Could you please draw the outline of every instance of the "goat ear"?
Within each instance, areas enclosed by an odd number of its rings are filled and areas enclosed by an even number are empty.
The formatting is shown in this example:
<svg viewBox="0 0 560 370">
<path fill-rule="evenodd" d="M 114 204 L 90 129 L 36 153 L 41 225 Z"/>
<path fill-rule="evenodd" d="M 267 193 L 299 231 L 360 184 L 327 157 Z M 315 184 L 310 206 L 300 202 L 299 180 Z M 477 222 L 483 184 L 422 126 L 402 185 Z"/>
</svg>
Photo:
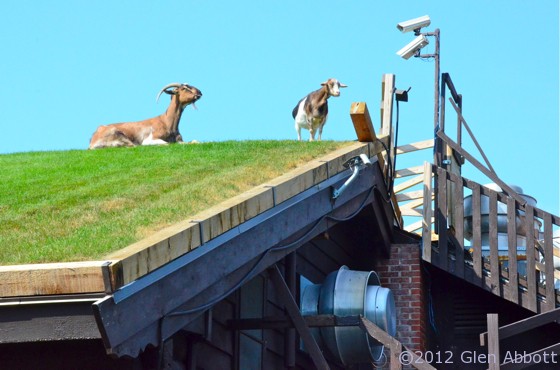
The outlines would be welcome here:
<svg viewBox="0 0 560 370">
<path fill-rule="evenodd" d="M 341 83 L 339 83 L 339 87 L 341 88 L 345 88 L 349 86 L 346 85 Z"/>
<path fill-rule="evenodd" d="M 328 84 L 328 80 L 322 83 L 321 82 L 321 86 L 324 86 Z"/>
</svg>

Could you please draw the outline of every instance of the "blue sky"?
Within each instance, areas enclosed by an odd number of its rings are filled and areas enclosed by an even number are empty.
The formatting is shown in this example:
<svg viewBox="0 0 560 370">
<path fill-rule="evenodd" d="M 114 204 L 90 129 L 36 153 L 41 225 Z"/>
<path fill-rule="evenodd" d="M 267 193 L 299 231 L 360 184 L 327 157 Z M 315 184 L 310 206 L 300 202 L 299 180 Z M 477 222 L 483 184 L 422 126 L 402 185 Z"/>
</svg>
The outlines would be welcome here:
<svg viewBox="0 0 560 370">
<path fill-rule="evenodd" d="M 298 100 L 331 76 L 350 86 L 338 98 L 330 100 L 330 115 L 322 138 L 342 141 L 357 139 L 348 113 L 352 101 L 366 101 L 374 121 L 378 125 L 382 74 L 394 72 L 398 89 L 411 88 L 409 102 L 400 106 L 399 145 L 424 140 L 433 136 L 433 94 L 434 62 L 412 58 L 404 61 L 395 52 L 414 38 L 412 33 L 401 34 L 396 28 L 396 23 L 428 14 L 433 22 L 426 30 L 441 29 L 441 71 L 450 73 L 459 93 L 463 94 L 465 118 L 502 181 L 518 185 L 537 199 L 539 208 L 559 214 L 559 1 L 545 0 L 530 2 L 517 0 L 469 1 L 300 1 L 128 1 L 17 1 L 6 2 L 0 15 L 2 57 L 0 61 L 0 128 L 0 153 L 28 151 L 85 149 L 97 125 L 148 118 L 164 112 L 168 99 L 154 100 L 159 90 L 170 82 L 187 82 L 201 89 L 204 95 L 196 110 L 188 107 L 179 126 L 185 140 L 213 141 L 256 139 L 296 139 L 291 112 Z M 431 155 L 400 159 L 400 166 L 419 165 Z M 463 175 L 482 183 L 489 182 L 466 166 Z M 451 106 L 447 105 L 448 121 L 456 122 Z M 433 53 L 434 40 L 423 51 Z M 464 144 L 474 154 L 474 147 Z"/>
</svg>

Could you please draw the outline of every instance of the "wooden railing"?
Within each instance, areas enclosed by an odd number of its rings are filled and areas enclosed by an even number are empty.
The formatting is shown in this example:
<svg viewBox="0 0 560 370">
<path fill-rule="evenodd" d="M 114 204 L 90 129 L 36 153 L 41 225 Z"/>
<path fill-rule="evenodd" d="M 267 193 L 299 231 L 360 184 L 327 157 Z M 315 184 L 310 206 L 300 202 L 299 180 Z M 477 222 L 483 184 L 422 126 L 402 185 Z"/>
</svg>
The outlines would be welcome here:
<svg viewBox="0 0 560 370">
<path fill-rule="evenodd" d="M 554 269 L 554 257 L 560 257 L 560 249 L 554 247 L 553 232 L 560 227 L 560 218 L 535 207 L 522 199 L 523 203 L 512 197 L 456 175 L 436 166 L 426 163 L 424 167 L 424 196 L 422 229 L 423 251 L 423 259 L 455 275 L 535 312 L 544 312 L 554 309 L 558 304 L 555 280 L 560 278 L 559 272 Z"/>
<path fill-rule="evenodd" d="M 487 346 L 489 370 L 521 369 L 532 366 L 539 363 L 557 363 L 556 355 L 560 349 L 560 343 L 555 343 L 543 348 L 538 349 L 528 353 L 523 351 L 523 355 L 516 353 L 514 357 L 511 353 L 501 356 L 500 345 L 500 341 L 509 338 L 516 336 L 524 336 L 528 331 L 545 326 L 551 323 L 558 323 L 560 319 L 560 309 L 556 309 L 548 312 L 536 315 L 514 323 L 499 327 L 498 322 L 498 314 L 487 314 L 487 325 L 488 331 L 480 334 L 480 346 Z M 548 361 L 542 361 L 546 356 L 550 357 Z M 551 355 L 554 355 L 553 361 L 550 361 Z"/>
</svg>

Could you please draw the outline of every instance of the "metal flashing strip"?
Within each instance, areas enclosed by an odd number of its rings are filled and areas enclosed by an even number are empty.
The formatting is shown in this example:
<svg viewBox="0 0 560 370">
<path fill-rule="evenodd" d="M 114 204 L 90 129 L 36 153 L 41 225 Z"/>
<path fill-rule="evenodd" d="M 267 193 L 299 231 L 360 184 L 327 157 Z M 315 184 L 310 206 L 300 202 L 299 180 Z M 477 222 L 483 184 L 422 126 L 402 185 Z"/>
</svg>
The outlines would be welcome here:
<svg viewBox="0 0 560 370">
<path fill-rule="evenodd" d="M 112 297 L 117 304 L 132 295 L 195 260 L 250 229 L 282 212 L 297 203 L 312 196 L 320 191 L 348 178 L 353 173 L 349 170 L 346 170 L 304 191 L 266 211 L 241 224 L 212 239 L 184 255 L 172 261 L 150 273 L 120 288 L 113 293 Z"/>
</svg>

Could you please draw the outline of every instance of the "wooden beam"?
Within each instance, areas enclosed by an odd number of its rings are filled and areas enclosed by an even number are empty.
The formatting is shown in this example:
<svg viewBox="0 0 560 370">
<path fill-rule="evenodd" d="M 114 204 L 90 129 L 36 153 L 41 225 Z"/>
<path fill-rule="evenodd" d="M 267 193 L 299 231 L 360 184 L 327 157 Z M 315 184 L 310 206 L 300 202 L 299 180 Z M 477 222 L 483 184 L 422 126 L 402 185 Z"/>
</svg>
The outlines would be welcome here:
<svg viewBox="0 0 560 370">
<path fill-rule="evenodd" d="M 417 191 L 413 191 L 405 193 L 396 194 L 396 198 L 398 202 L 409 201 L 407 200 L 423 199 L 424 194 L 424 190 L 419 190 Z"/>
<path fill-rule="evenodd" d="M 411 360 L 410 365 L 420 370 L 436 370 L 435 368 L 428 364 L 428 362 L 418 356 L 417 351 L 410 351 L 397 340 L 365 317 L 361 317 L 361 328 L 368 333 L 368 335 L 384 345 L 391 351 L 391 369 L 395 368 L 394 365 L 402 365 L 402 359 L 401 355 L 403 346 L 410 358 L 406 358 Z"/>
<path fill-rule="evenodd" d="M 498 314 L 487 314 L 487 326 L 489 335 L 488 346 L 488 360 L 489 370 L 500 370 L 500 358 L 499 331 Z"/>
<path fill-rule="evenodd" d="M 509 284 L 508 282 L 510 301 L 519 304 L 518 268 L 517 261 L 517 246 L 516 223 L 516 200 L 508 196 L 507 207 L 507 224 L 508 244 L 509 276 Z"/>
<path fill-rule="evenodd" d="M 394 173 L 396 178 L 400 178 L 419 174 L 423 174 L 424 166 L 422 166 L 424 165 L 406 168 L 398 170 Z"/>
<path fill-rule="evenodd" d="M 103 293 L 111 288 L 109 283 L 108 268 L 112 261 L 88 261 L 86 262 L 75 262 L 42 264 L 22 265 L 0 266 L 0 296 L 4 298 L 20 296 L 51 295 L 92 293 Z"/>
<path fill-rule="evenodd" d="M 269 274 L 275 286 L 278 295 L 294 325 L 299 334 L 317 369 L 323 369 L 327 370 L 330 368 L 313 336 L 301 314 L 299 309 L 284 280 L 276 265 L 269 269 Z"/>
<path fill-rule="evenodd" d="M 396 154 L 404 154 L 412 152 L 426 149 L 431 148 L 434 146 L 434 139 L 430 139 L 424 141 L 398 146 L 396 150 Z"/>
<path fill-rule="evenodd" d="M 393 100 L 393 94 L 395 86 L 395 74 L 384 74 L 382 77 L 381 108 L 380 112 L 381 116 L 381 128 L 380 133 L 384 135 L 390 135 L 393 140 L 392 129 L 392 122 Z M 395 141 L 391 140 L 391 144 Z"/>
<path fill-rule="evenodd" d="M 422 231 L 422 237 L 423 251 L 422 256 L 424 260 L 431 263 L 432 257 L 432 252 L 431 237 L 433 217 L 432 210 L 432 167 L 430 163 L 426 162 L 424 164 L 424 185 L 423 208 Z"/>
<path fill-rule="evenodd" d="M 535 315 L 519 321 L 503 326 L 499 328 L 499 335 L 500 339 L 506 339 L 522 333 L 545 325 L 554 322 L 558 322 L 560 319 L 560 308 L 554 310 Z M 488 332 L 480 333 L 480 340 L 481 346 L 485 346 L 488 340 Z"/>
<path fill-rule="evenodd" d="M 395 193 L 399 193 L 404 190 L 408 189 L 418 184 L 423 182 L 423 175 L 420 175 L 413 178 L 394 186 L 394 191 Z"/>
<path fill-rule="evenodd" d="M 440 131 L 436 134 L 456 151 L 462 155 L 478 169 L 489 178 L 493 181 L 507 194 L 512 197 L 522 205 L 526 205 L 527 201 L 521 197 L 518 193 L 505 183 L 493 172 L 485 167 L 475 158 L 467 152 L 444 133 Z"/>
<path fill-rule="evenodd" d="M 350 113 L 351 119 L 353 123 L 359 142 L 375 142 L 377 139 L 375 132 L 367 106 L 365 102 L 355 102 L 351 104 Z"/>
</svg>

